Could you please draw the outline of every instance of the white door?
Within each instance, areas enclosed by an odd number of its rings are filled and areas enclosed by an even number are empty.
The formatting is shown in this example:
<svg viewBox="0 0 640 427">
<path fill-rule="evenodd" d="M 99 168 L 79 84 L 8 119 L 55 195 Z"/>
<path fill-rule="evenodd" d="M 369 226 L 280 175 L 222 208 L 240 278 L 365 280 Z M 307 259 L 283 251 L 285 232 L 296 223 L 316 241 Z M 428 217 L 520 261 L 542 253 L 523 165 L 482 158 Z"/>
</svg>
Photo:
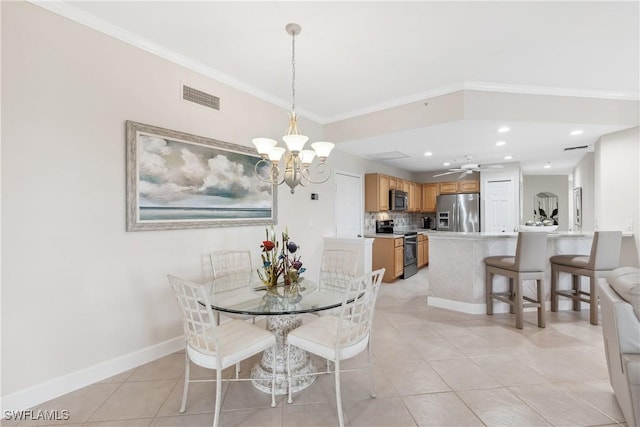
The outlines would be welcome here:
<svg viewBox="0 0 640 427">
<path fill-rule="evenodd" d="M 497 180 L 487 182 L 485 193 L 485 231 L 490 232 L 510 232 L 515 229 L 514 216 L 513 184 L 511 180 Z"/>
<path fill-rule="evenodd" d="M 363 191 L 362 176 L 345 172 L 335 172 L 336 191 L 336 195 L 335 199 L 336 203 L 335 211 L 336 223 L 336 236 L 339 237 L 351 238 L 362 237 L 363 217 Z"/>
</svg>

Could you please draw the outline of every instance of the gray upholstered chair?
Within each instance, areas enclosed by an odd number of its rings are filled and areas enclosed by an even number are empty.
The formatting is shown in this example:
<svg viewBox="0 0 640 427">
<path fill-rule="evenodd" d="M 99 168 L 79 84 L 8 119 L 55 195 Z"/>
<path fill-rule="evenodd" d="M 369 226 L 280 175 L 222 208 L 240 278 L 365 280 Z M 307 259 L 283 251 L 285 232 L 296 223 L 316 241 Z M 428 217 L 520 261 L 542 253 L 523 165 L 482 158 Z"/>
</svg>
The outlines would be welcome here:
<svg viewBox="0 0 640 427">
<path fill-rule="evenodd" d="M 640 269 L 629 267 L 622 267 L 612 271 L 606 281 L 598 283 L 601 309 L 602 313 L 602 329 L 608 370 L 610 382 L 628 427 L 635 427 L 640 426 Z"/>
<path fill-rule="evenodd" d="M 545 304 L 544 283 L 545 273 L 547 233 L 543 232 L 518 232 L 515 256 L 493 256 L 485 258 L 486 274 L 486 310 L 488 315 L 493 315 L 493 299 L 510 304 L 510 312 L 516 314 L 516 328 L 523 329 L 523 309 L 529 307 L 537 307 L 538 315 L 538 327 L 545 328 Z M 507 277 L 509 281 L 509 289 L 505 291 L 493 291 L 493 275 L 499 275 Z M 523 294 L 523 282 L 527 280 L 536 280 L 537 295 L 536 300 Z"/>
<path fill-rule="evenodd" d="M 551 310 L 555 312 L 558 310 L 558 296 L 565 297 L 573 300 L 573 311 L 580 311 L 582 302 L 590 303 L 590 324 L 598 325 L 598 308 L 597 285 L 600 278 L 606 278 L 610 271 L 618 267 L 622 236 L 620 231 L 595 231 L 593 238 L 590 255 L 557 255 L 550 258 L 552 276 L 551 277 Z M 559 289 L 559 278 L 561 272 L 572 274 L 572 289 Z M 590 281 L 589 292 L 581 290 L 580 276 L 589 277 Z"/>
</svg>

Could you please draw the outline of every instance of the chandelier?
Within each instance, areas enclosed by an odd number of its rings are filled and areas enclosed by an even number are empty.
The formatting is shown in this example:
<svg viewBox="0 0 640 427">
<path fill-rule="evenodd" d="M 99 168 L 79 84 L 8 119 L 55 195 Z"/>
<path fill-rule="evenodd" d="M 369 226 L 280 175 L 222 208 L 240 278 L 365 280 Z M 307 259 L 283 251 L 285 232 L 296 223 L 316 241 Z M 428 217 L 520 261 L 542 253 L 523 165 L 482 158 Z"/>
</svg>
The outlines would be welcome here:
<svg viewBox="0 0 640 427">
<path fill-rule="evenodd" d="M 303 149 L 309 137 L 301 134 L 297 126 L 297 115 L 295 109 L 295 37 L 301 32 L 301 28 L 298 24 L 290 23 L 285 28 L 288 34 L 292 35 L 292 110 L 289 116 L 289 126 L 287 132 L 282 138 L 287 148 L 280 147 L 275 140 L 268 138 L 256 138 L 252 141 L 262 158 L 255 165 L 256 176 L 263 181 L 278 185 L 285 183 L 291 188 L 291 193 L 295 193 L 295 187 L 299 185 L 305 186 L 310 183 L 319 184 L 327 181 L 331 174 L 331 168 L 326 164 L 326 160 L 334 146 L 332 142 L 315 142 L 311 144 L 312 149 Z M 311 174 L 312 168 L 318 178 L 312 179 Z M 313 163 L 316 157 L 318 162 Z"/>
</svg>

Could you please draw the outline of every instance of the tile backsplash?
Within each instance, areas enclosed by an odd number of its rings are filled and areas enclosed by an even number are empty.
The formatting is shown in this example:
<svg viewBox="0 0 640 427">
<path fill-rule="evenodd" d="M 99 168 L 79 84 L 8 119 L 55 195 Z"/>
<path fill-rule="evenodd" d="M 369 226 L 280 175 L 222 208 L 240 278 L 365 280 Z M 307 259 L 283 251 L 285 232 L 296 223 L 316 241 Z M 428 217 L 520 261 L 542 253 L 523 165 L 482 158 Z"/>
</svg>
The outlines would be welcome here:
<svg viewBox="0 0 640 427">
<path fill-rule="evenodd" d="M 365 212 L 364 219 L 364 231 L 368 234 L 375 233 L 375 225 L 377 220 L 383 220 L 394 219 L 394 227 L 403 229 L 410 228 L 423 228 L 423 217 L 432 217 L 432 223 L 435 224 L 435 214 L 396 212 L 381 212 L 377 213 L 373 212 Z"/>
</svg>

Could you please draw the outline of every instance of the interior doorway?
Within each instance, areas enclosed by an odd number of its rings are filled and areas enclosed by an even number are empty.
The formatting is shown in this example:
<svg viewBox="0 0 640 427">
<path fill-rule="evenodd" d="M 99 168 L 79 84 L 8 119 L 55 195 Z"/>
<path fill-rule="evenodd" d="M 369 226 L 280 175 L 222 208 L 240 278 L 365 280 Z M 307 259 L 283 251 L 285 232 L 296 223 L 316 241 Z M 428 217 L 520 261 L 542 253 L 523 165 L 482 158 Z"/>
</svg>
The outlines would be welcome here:
<svg viewBox="0 0 640 427">
<path fill-rule="evenodd" d="M 496 180 L 494 181 L 487 181 L 485 192 L 485 232 L 511 232 L 516 228 L 514 210 L 513 182 L 510 180 Z"/>
<path fill-rule="evenodd" d="M 364 216 L 363 207 L 363 175 L 346 172 L 341 172 L 335 171 L 336 192 L 335 202 L 335 210 L 336 236 L 346 238 L 355 238 L 362 237 L 363 233 L 363 220 Z"/>
</svg>

